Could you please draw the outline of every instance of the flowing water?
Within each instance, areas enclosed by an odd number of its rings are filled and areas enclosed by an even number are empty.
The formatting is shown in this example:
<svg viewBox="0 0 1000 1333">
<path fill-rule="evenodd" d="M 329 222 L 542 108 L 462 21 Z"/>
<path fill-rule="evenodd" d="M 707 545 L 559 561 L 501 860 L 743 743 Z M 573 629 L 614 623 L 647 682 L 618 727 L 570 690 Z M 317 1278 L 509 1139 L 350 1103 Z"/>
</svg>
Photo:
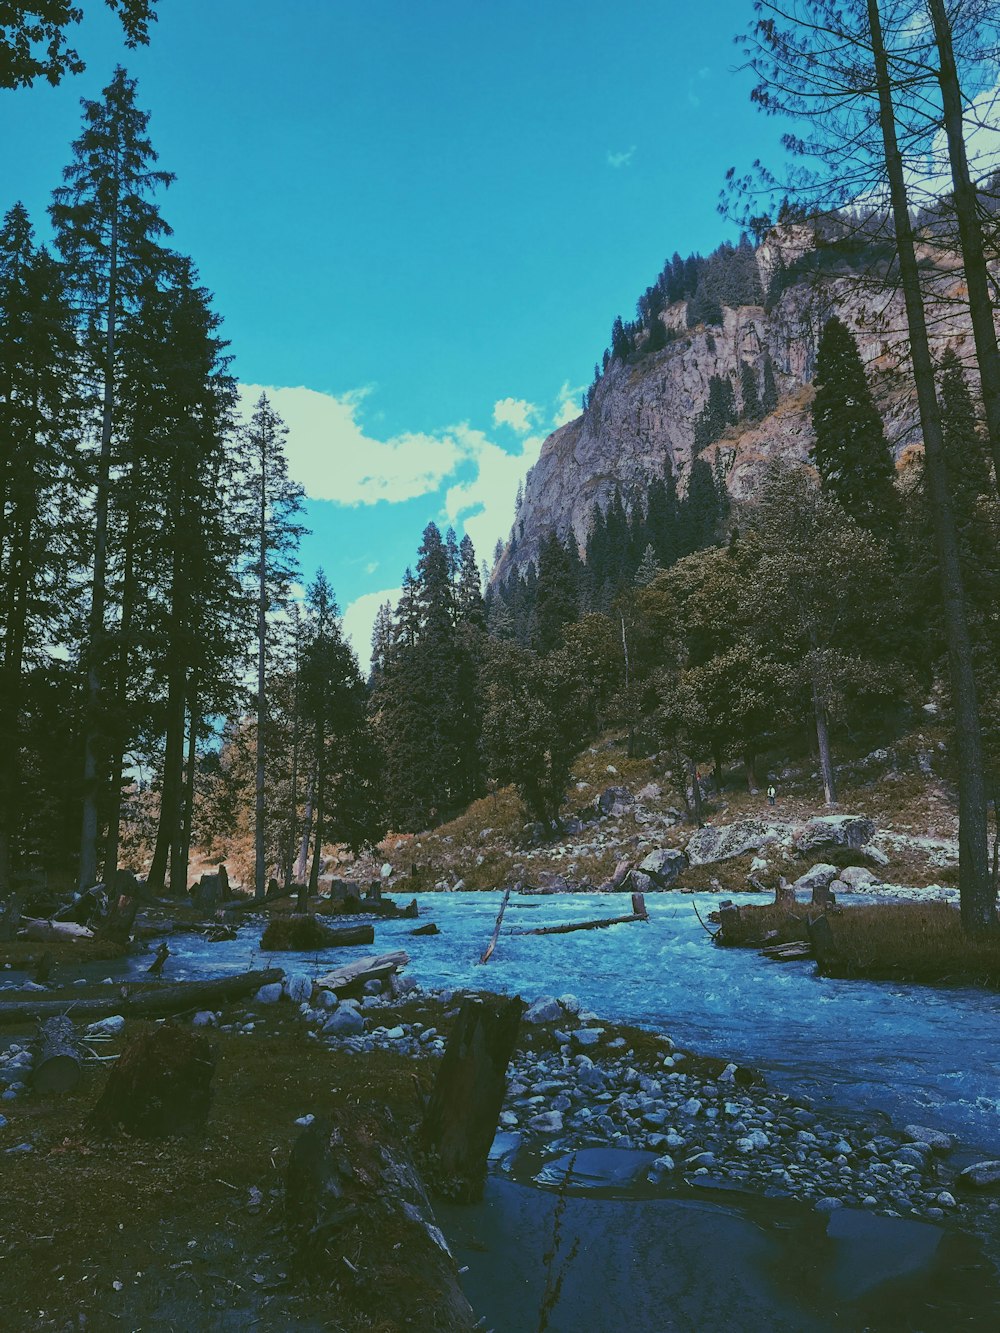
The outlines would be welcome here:
<svg viewBox="0 0 1000 1333">
<path fill-rule="evenodd" d="M 350 951 L 355 955 L 404 947 L 411 955 L 410 973 L 425 987 L 467 987 L 519 993 L 526 999 L 571 992 L 601 1017 L 653 1028 L 695 1051 L 731 1058 L 764 1069 L 775 1086 L 808 1094 L 821 1104 L 886 1112 L 896 1123 L 923 1123 L 949 1131 L 980 1153 L 1000 1151 L 1000 995 L 968 988 L 943 988 L 821 978 L 810 963 L 773 964 L 753 951 L 716 949 L 695 915 L 695 904 L 704 918 L 718 905 L 717 896 L 666 894 L 647 896 L 650 922 L 554 936 L 510 936 L 507 928 L 556 924 L 622 913 L 624 899 L 581 894 L 512 898 L 497 948 L 488 966 L 476 965 L 493 928 L 500 896 L 486 893 L 418 894 L 421 921 L 436 920 L 440 935 L 411 938 L 412 920 L 377 922 L 375 946 Z M 189 934 L 170 939 L 172 977 L 219 974 L 268 963 L 259 950 L 260 922 L 243 925 L 236 940 L 212 944 Z M 287 970 L 321 972 L 346 951 L 280 955 L 272 960 Z"/>
</svg>

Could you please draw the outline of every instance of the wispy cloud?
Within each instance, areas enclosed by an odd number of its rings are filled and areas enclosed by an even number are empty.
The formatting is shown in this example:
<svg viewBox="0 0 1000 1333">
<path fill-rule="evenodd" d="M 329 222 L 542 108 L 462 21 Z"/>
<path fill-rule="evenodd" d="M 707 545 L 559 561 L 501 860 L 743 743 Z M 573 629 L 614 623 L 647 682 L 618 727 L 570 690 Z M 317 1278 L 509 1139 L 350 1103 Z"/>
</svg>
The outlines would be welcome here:
<svg viewBox="0 0 1000 1333">
<path fill-rule="evenodd" d="M 541 414 L 537 406 L 523 399 L 509 397 L 496 401 L 493 408 L 493 421 L 495 425 L 507 425 L 520 434 L 527 434 Z"/>
<path fill-rule="evenodd" d="M 346 637 L 351 641 L 363 673 L 367 674 L 370 666 L 372 629 L 379 609 L 386 601 L 394 608 L 401 595 L 401 586 L 362 594 L 349 604 L 343 613 L 343 626 Z"/>
<path fill-rule="evenodd" d="M 633 145 L 628 150 L 615 152 L 609 149 L 606 154 L 606 161 L 608 165 L 614 169 L 619 169 L 631 165 L 637 147 Z"/>
</svg>

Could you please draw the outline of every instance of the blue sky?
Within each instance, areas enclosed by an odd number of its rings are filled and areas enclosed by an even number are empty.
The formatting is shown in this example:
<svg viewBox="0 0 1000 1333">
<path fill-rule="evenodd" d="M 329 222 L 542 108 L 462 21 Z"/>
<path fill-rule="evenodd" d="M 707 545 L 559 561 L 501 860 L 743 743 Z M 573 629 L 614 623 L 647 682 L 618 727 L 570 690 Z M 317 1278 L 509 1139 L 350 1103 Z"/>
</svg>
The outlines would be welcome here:
<svg viewBox="0 0 1000 1333">
<path fill-rule="evenodd" d="M 511 524 L 513 492 L 549 429 L 574 414 L 616 314 L 632 315 L 635 300 L 673 250 L 711 249 L 727 232 L 715 205 L 725 169 L 746 164 L 776 140 L 776 129 L 752 112 L 731 38 L 750 18 L 750 0 L 691 6 L 675 0 L 625 0 L 612 7 L 589 0 L 353 0 L 164 0 L 149 48 L 125 53 L 114 18 L 91 0 L 75 39 L 89 69 L 60 87 L 0 94 L 0 208 L 22 198 L 45 231 L 44 210 L 79 127 L 79 97 L 96 97 L 119 59 L 136 75 L 162 165 L 179 178 L 161 203 L 179 249 L 193 256 L 215 297 L 249 398 L 266 385 L 289 423 L 291 468 L 311 496 L 303 561 L 307 575 L 322 563 L 333 582 L 360 650 L 379 594 L 395 589 L 428 520 L 469 528 L 482 558 Z"/>
</svg>

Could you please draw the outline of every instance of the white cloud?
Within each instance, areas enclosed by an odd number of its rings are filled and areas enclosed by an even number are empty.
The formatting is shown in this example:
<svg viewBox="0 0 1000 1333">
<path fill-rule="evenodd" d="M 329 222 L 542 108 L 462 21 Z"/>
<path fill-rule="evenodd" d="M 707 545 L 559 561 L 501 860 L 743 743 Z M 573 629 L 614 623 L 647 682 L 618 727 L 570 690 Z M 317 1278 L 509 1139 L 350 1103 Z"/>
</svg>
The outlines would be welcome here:
<svg viewBox="0 0 1000 1333">
<path fill-rule="evenodd" d="M 463 456 L 453 433 L 446 431 L 434 435 L 410 431 L 381 441 L 367 434 L 359 421 L 360 408 L 369 391 L 363 388 L 335 396 L 303 387 L 240 386 L 242 406 L 248 417 L 261 393 L 266 392 L 274 408 L 289 427 L 287 453 L 290 475 L 304 486 L 309 497 L 350 505 L 373 504 L 381 500 L 402 501 L 435 491 L 456 468 Z"/>
<path fill-rule="evenodd" d="M 349 604 L 343 613 L 343 626 L 346 637 L 351 641 L 358 658 L 362 673 L 366 676 L 370 667 L 372 630 L 378 611 L 382 604 L 388 601 L 394 609 L 401 595 L 402 587 L 395 587 L 361 595 Z"/>
<path fill-rule="evenodd" d="M 460 522 L 472 540 L 479 558 L 491 562 L 494 546 L 498 538 L 505 538 L 510 529 L 518 485 L 537 459 L 544 437 L 537 434 L 523 438 L 519 452 L 511 453 L 494 444 L 480 432 L 468 430 L 467 443 L 470 449 L 474 448 L 477 465 L 476 475 L 451 486 L 445 496 L 445 513 L 452 524 Z"/>
<path fill-rule="evenodd" d="M 615 169 L 619 169 L 631 165 L 637 147 L 633 145 L 627 151 L 615 152 L 608 150 L 606 154 L 606 160 L 608 165 Z"/>
<path fill-rule="evenodd" d="M 365 572 L 367 575 L 371 575 L 378 571 L 379 565 L 379 561 L 370 561 L 365 566 Z"/>
<path fill-rule="evenodd" d="M 495 425 L 507 425 L 520 434 L 527 434 L 540 415 L 540 408 L 525 400 L 508 397 L 495 402 L 493 410 L 493 421 Z"/>
<path fill-rule="evenodd" d="M 566 380 L 561 387 L 555 401 L 556 409 L 552 424 L 554 429 L 564 426 L 582 414 L 581 397 L 584 391 L 584 386 L 572 387 Z"/>
</svg>

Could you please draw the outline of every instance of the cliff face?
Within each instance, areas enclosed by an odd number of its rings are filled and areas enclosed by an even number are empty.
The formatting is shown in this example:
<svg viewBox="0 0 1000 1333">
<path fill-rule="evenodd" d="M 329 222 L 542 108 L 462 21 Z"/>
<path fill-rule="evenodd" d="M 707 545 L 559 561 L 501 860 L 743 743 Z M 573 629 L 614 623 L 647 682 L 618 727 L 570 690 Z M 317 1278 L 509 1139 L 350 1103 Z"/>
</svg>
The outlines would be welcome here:
<svg viewBox="0 0 1000 1333">
<path fill-rule="evenodd" d="M 820 283 L 804 282 L 788 288 L 770 313 L 755 305 L 725 310 L 723 326 L 686 330 L 686 303 L 671 305 L 662 318 L 680 335 L 664 349 L 629 365 L 614 360 L 596 387 L 589 410 L 548 437 L 528 477 L 509 541 L 492 577 L 501 581 L 536 560 L 542 539 L 553 529 L 565 537 L 571 530 L 583 549 L 595 501 L 605 507 L 619 487 L 628 507 L 641 503 L 647 486 L 670 465 L 683 494 L 693 461 L 694 421 L 706 403 L 712 375 L 731 379 L 740 411 L 740 364 L 746 361 L 761 384 L 765 354 L 769 352 L 779 393 L 779 407 L 762 421 L 734 426 L 702 456 L 720 462 L 730 494 L 737 500 L 749 496 L 770 458 L 808 462 L 812 441 L 810 410 L 816 349 L 823 324 L 835 313 L 855 332 L 897 459 L 920 438 L 915 409 L 905 384 L 905 317 L 899 297 L 874 290 L 851 275 Z M 777 263 L 780 245 L 772 240 L 763 245 L 756 256 L 765 286 Z M 949 313 L 937 326 L 939 338 L 961 343 L 966 335 L 958 316 Z M 801 237 L 794 237 L 784 255 L 785 263 L 804 252 Z M 939 281 L 950 287 L 953 280 L 945 273 Z"/>
</svg>

